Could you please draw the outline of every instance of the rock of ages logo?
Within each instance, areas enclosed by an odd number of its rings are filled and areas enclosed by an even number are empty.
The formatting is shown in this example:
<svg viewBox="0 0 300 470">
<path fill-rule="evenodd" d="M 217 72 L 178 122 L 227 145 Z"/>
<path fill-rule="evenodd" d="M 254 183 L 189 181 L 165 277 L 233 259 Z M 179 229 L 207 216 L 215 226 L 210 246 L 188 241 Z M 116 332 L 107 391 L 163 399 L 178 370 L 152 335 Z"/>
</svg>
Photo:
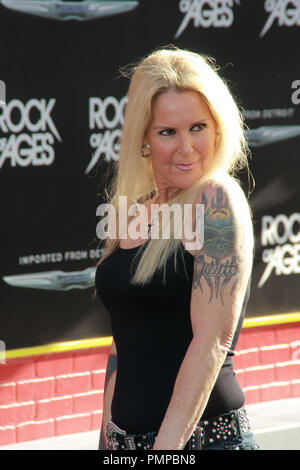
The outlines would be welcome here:
<svg viewBox="0 0 300 470">
<path fill-rule="evenodd" d="M 12 167 L 20 166 L 21 167 L 51 165 L 55 158 L 54 144 L 56 139 L 61 142 L 62 141 L 51 115 L 56 102 L 54 98 L 48 100 L 44 99 L 34 99 L 34 98 L 25 103 L 18 99 L 14 99 L 7 103 L 0 102 L 0 170 L 6 164 Z"/>
<path fill-rule="evenodd" d="M 278 26 L 284 26 L 288 27 L 295 26 L 300 26 L 300 0 L 266 0 L 264 5 L 265 11 L 269 13 L 269 16 L 260 34 L 260 37 L 263 37 L 269 30 L 276 21 Z"/>
<path fill-rule="evenodd" d="M 258 287 L 262 287 L 269 278 L 272 273 L 278 276 L 283 275 L 300 274 L 300 213 L 294 213 L 289 216 L 282 214 L 275 216 L 266 215 L 262 217 L 262 222 L 261 243 L 263 247 L 268 247 L 263 250 L 262 255 L 262 261 L 267 265 L 259 282 Z"/>
<path fill-rule="evenodd" d="M 187 27 L 192 20 L 195 28 L 201 27 L 206 28 L 214 27 L 217 28 L 223 27 L 224 28 L 228 28 L 233 24 L 234 18 L 234 13 L 233 9 L 235 5 L 240 5 L 240 0 L 180 0 L 179 5 L 179 10 L 185 15 L 175 35 L 175 39 L 179 37 Z"/>
<path fill-rule="evenodd" d="M 121 129 L 124 123 L 124 116 L 125 106 L 128 100 L 126 95 L 119 100 L 113 96 L 109 96 L 103 99 L 96 97 L 91 97 L 89 100 L 89 129 L 93 131 L 90 136 L 90 146 L 93 151 L 92 157 L 84 173 L 88 174 L 98 162 L 101 156 L 108 162 L 118 160 L 120 147 Z"/>
</svg>

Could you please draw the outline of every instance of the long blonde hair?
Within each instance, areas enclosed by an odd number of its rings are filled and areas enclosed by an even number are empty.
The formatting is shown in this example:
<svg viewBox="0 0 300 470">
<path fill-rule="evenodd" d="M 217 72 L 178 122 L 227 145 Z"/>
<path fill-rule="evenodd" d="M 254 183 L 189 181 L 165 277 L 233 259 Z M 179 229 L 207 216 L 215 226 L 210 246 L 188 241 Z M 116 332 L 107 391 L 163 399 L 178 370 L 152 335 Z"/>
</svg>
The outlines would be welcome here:
<svg viewBox="0 0 300 470">
<path fill-rule="evenodd" d="M 121 141 L 120 156 L 115 177 L 112 182 L 111 191 L 108 202 L 114 206 L 118 214 L 118 206 L 119 196 L 127 196 L 128 207 L 157 190 L 151 163 L 151 158 L 141 158 L 141 151 L 143 138 L 151 120 L 153 100 L 160 94 L 170 89 L 181 90 L 190 90 L 199 92 L 206 102 L 217 124 L 219 135 L 219 140 L 214 159 L 210 168 L 198 181 L 188 188 L 180 191 L 168 204 L 177 203 L 181 205 L 194 202 L 196 196 L 204 182 L 212 178 L 220 172 L 233 175 L 235 171 L 247 166 L 247 157 L 248 149 L 244 133 L 242 116 L 225 82 L 218 74 L 213 59 L 188 51 L 173 47 L 156 50 L 133 67 L 129 90 Z M 167 260 L 172 253 L 176 253 L 182 240 L 171 237 L 167 239 L 151 239 L 144 250 L 132 281 L 134 283 L 147 283 L 158 268 L 165 268 Z M 120 240 L 108 238 L 100 263 L 117 248 Z"/>
</svg>

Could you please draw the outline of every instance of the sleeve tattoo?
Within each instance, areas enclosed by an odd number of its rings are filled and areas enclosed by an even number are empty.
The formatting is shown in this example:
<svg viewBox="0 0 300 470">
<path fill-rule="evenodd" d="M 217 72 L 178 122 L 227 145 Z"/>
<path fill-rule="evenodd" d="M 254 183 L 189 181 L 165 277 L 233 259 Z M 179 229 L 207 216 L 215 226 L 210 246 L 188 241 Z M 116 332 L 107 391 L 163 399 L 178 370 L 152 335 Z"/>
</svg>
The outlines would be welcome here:
<svg viewBox="0 0 300 470">
<path fill-rule="evenodd" d="M 239 261 L 236 252 L 236 248 L 237 230 L 233 213 L 231 209 L 227 198 L 222 188 L 217 188 L 216 196 L 209 201 L 203 191 L 202 202 L 205 206 L 204 215 L 204 245 L 202 250 L 195 258 L 193 281 L 193 289 L 199 288 L 203 293 L 203 281 L 208 285 L 210 294 L 209 301 L 210 303 L 214 297 L 224 304 L 224 293 L 226 288 L 230 289 L 230 293 L 232 294 L 239 280 Z"/>
</svg>

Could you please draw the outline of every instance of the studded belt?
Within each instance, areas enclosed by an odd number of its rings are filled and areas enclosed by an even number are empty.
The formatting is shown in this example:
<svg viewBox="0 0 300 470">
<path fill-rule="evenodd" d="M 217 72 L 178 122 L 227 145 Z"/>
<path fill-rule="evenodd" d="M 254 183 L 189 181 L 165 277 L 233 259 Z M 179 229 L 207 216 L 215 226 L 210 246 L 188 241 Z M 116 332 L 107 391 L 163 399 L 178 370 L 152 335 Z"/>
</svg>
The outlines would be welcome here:
<svg viewBox="0 0 300 470">
<path fill-rule="evenodd" d="M 245 408 L 243 408 L 209 419 L 200 421 L 196 427 L 189 441 L 189 450 L 199 450 L 211 444 L 214 444 L 222 441 L 237 440 L 251 430 L 250 423 Z"/>
<path fill-rule="evenodd" d="M 228 440 L 237 440 L 245 434 L 250 431 L 250 424 L 244 407 L 242 408 L 207 420 L 203 420 L 199 422 L 189 440 L 185 449 L 194 450 L 200 450 L 212 444 Z M 120 428 L 114 423 L 110 421 L 107 426 L 106 434 L 108 450 L 152 450 L 157 433 L 155 432 L 149 432 L 141 434 L 130 434 Z"/>
</svg>

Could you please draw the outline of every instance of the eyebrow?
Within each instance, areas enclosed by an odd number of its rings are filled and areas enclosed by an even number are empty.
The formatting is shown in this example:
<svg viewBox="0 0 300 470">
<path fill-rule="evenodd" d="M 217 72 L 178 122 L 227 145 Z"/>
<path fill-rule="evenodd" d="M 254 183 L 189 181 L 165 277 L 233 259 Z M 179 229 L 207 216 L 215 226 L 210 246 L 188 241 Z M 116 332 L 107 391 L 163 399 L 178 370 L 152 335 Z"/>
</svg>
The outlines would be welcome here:
<svg viewBox="0 0 300 470">
<path fill-rule="evenodd" d="M 153 127 L 154 130 L 161 129 L 175 129 L 175 127 L 166 125 L 157 125 Z M 210 120 L 212 118 L 206 118 L 204 119 L 200 119 L 190 125 L 190 127 L 192 127 L 198 124 L 200 124 Z"/>
</svg>

